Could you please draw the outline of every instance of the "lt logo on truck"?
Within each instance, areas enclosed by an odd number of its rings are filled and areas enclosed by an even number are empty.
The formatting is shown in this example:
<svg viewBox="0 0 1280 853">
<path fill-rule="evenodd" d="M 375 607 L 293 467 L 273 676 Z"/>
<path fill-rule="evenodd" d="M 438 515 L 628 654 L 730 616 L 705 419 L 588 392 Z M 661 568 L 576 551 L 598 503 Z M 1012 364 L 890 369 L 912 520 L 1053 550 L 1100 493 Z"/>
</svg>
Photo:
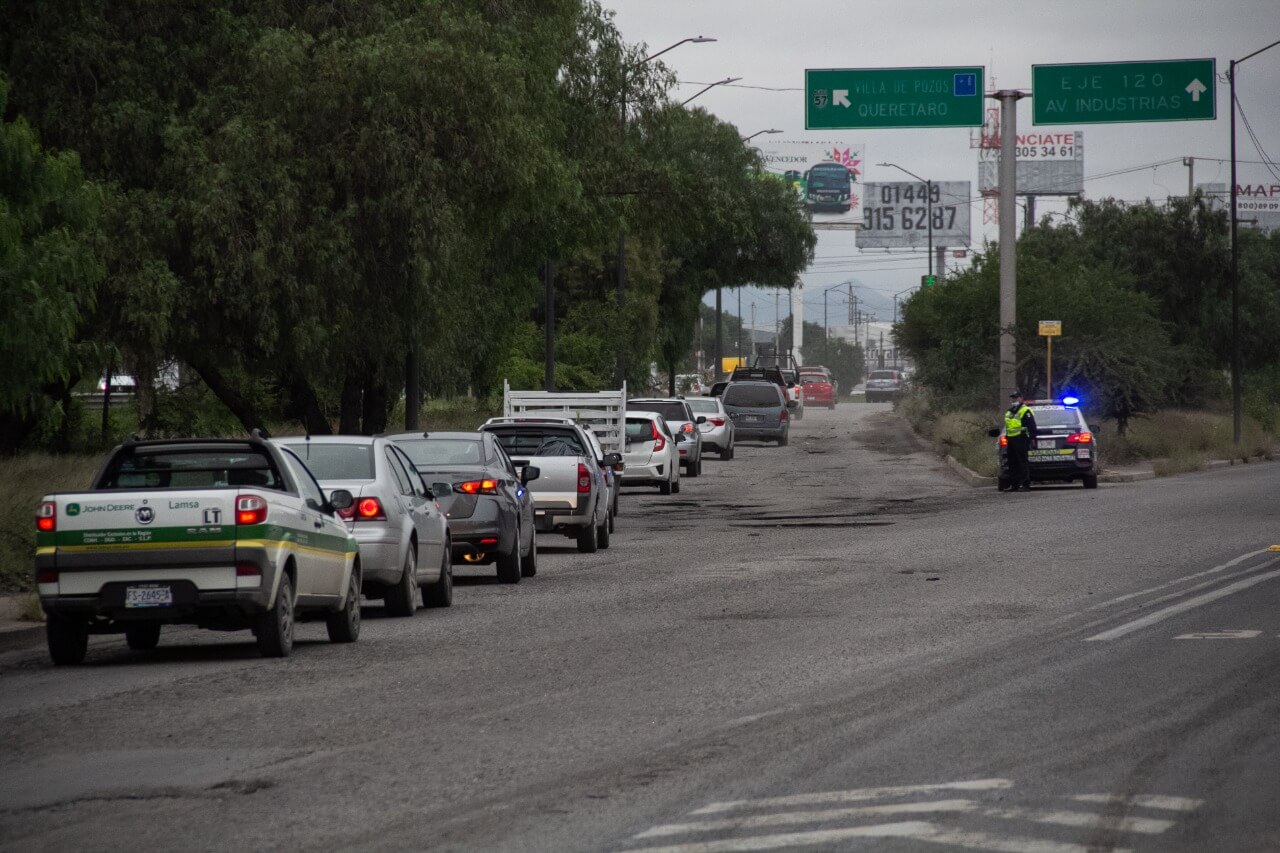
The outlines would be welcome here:
<svg viewBox="0 0 1280 853">
<path fill-rule="evenodd" d="M 150 524 L 154 519 L 154 510 L 150 507 L 145 505 L 138 508 L 135 512 L 135 517 L 139 524 Z"/>
<path fill-rule="evenodd" d="M 220 508 L 211 508 L 203 510 L 203 520 L 205 525 L 213 525 L 220 524 L 220 519 L 221 513 Z"/>
</svg>

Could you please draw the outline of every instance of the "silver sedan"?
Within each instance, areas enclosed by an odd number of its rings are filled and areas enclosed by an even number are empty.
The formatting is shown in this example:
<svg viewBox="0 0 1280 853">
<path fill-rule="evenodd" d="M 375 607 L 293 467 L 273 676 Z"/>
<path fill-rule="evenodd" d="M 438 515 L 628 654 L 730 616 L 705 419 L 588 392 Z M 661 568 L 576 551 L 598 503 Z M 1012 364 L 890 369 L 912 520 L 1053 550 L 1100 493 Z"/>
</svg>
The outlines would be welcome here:
<svg viewBox="0 0 1280 853">
<path fill-rule="evenodd" d="M 689 397 L 686 401 L 696 416 L 705 417 L 707 421 L 699 425 L 704 449 L 710 448 L 716 451 L 721 460 L 730 460 L 734 458 L 735 444 L 735 427 L 719 397 Z"/>
</svg>

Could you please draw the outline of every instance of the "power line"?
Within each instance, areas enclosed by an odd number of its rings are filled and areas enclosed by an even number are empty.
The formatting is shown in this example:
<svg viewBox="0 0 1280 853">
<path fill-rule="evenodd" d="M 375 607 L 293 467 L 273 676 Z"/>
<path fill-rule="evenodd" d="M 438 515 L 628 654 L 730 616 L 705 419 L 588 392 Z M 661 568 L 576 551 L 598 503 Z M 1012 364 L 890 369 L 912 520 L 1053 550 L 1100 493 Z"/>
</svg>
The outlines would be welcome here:
<svg viewBox="0 0 1280 853">
<path fill-rule="evenodd" d="M 1259 153 L 1263 158 L 1269 172 L 1278 180 L 1280 180 L 1280 173 L 1277 172 L 1273 162 L 1263 147 L 1252 127 L 1241 103 L 1238 96 L 1235 100 L 1243 123 L 1249 136 Z"/>
</svg>

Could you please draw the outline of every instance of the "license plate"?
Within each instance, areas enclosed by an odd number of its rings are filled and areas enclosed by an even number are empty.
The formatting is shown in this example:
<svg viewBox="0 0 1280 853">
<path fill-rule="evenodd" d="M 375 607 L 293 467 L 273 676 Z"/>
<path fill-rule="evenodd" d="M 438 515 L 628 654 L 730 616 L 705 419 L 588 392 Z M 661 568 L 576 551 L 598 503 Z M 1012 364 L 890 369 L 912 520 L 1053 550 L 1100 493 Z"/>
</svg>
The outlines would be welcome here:
<svg viewBox="0 0 1280 853">
<path fill-rule="evenodd" d="M 128 586 L 126 590 L 125 603 L 126 608 L 171 607 L 173 603 L 172 587 L 165 585 L 146 585 L 144 586 Z"/>
<path fill-rule="evenodd" d="M 751 415 L 746 415 L 748 416 L 743 416 L 742 421 L 750 423 L 755 423 L 762 422 L 763 418 L 761 416 Z"/>
<path fill-rule="evenodd" d="M 1091 450 L 1086 448 L 1081 448 L 1077 450 L 1077 457 L 1084 459 L 1091 458 Z"/>
<path fill-rule="evenodd" d="M 1052 439 L 1042 439 L 1037 441 L 1037 449 L 1054 449 L 1056 446 L 1056 440 Z"/>
</svg>

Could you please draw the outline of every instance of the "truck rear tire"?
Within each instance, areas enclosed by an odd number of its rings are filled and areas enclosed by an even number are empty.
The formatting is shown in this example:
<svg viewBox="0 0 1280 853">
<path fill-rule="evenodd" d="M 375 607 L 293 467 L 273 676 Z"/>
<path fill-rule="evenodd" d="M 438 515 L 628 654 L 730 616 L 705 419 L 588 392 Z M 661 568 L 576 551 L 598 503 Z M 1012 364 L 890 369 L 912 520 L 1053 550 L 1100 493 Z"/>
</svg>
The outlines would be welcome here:
<svg viewBox="0 0 1280 853">
<path fill-rule="evenodd" d="M 152 651 L 158 646 L 161 630 L 161 622 L 144 622 L 126 626 L 125 639 L 129 648 L 136 651 Z"/>
<path fill-rule="evenodd" d="M 610 520 L 607 518 L 604 524 L 599 527 L 597 531 L 597 543 L 599 549 L 604 550 L 609 548 L 611 539 Z"/>
<path fill-rule="evenodd" d="M 292 651 L 294 628 L 294 600 L 291 580 L 286 573 L 280 577 L 279 587 L 274 605 L 269 611 L 258 615 L 254 630 L 259 650 L 264 657 L 288 657 Z"/>
<path fill-rule="evenodd" d="M 51 658 L 55 665 L 76 665 L 82 663 L 87 653 L 88 627 L 86 623 L 82 620 L 61 616 L 55 613 L 49 613 L 46 625 L 46 637 Z"/>
<path fill-rule="evenodd" d="M 598 549 L 598 539 L 596 525 L 589 523 L 580 529 L 577 534 L 577 548 L 580 553 L 595 553 Z"/>
</svg>

